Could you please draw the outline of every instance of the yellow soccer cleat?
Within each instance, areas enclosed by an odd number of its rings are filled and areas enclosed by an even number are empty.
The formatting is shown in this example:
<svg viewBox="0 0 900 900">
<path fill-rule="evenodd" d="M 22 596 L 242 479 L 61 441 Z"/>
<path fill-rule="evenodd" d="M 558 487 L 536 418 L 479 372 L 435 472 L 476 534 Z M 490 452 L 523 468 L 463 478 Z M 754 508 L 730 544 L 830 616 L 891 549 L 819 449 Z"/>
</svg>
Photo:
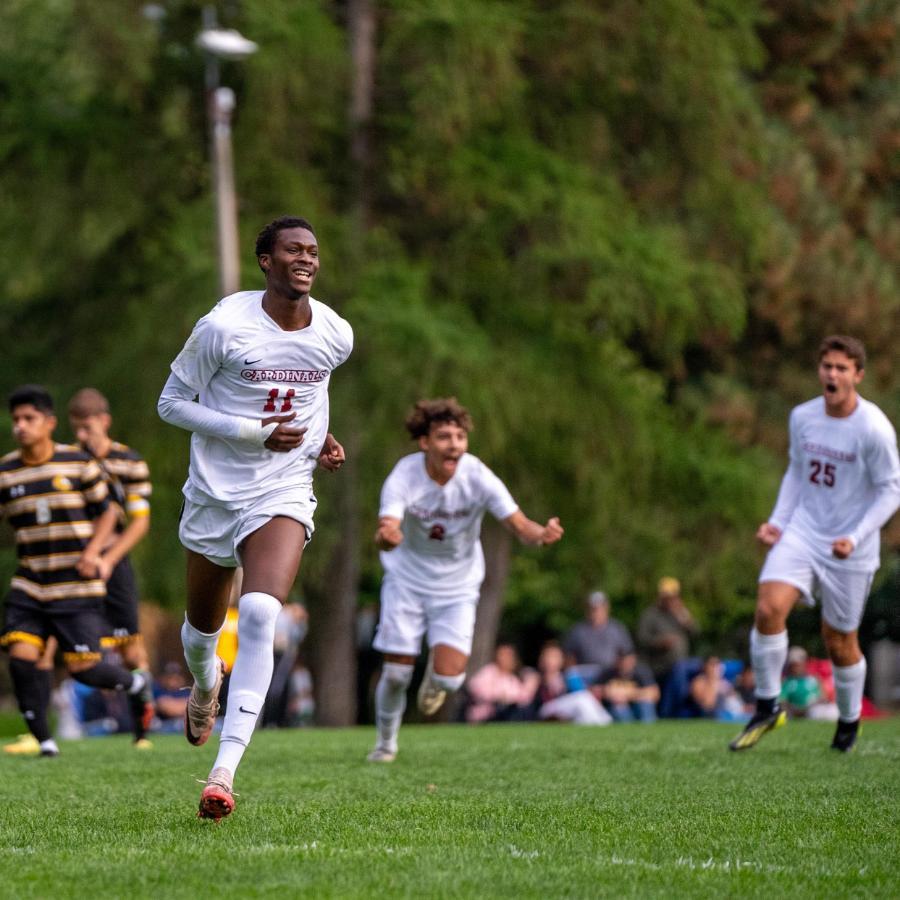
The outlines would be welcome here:
<svg viewBox="0 0 900 900">
<path fill-rule="evenodd" d="M 787 719 L 786 711 L 776 706 L 771 713 L 755 714 L 736 738 L 730 742 L 729 747 L 732 751 L 738 751 L 753 748 L 765 734 L 785 724 Z"/>
<path fill-rule="evenodd" d="M 3 746 L 4 753 L 15 755 L 36 756 L 40 754 L 40 743 L 31 733 L 19 735 L 16 740 Z"/>
</svg>

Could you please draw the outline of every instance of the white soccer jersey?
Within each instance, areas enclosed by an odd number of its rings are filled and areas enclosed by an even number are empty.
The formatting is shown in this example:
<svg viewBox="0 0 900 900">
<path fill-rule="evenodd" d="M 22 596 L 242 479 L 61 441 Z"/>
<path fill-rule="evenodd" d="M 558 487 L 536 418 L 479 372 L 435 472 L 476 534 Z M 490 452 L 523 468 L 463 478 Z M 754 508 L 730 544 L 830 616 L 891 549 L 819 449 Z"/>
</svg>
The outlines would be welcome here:
<svg viewBox="0 0 900 900">
<path fill-rule="evenodd" d="M 427 474 L 424 452 L 417 452 L 400 459 L 383 485 L 379 515 L 402 520 L 403 542 L 393 550 L 381 552 L 380 558 L 386 572 L 415 588 L 433 595 L 462 594 L 469 590 L 477 591 L 484 577 L 484 559 L 480 539 L 480 527 L 485 510 L 501 521 L 519 509 L 503 482 L 476 457 L 466 453 L 460 459 L 455 474 L 444 486 L 440 485 Z"/>
<path fill-rule="evenodd" d="M 878 497 L 887 488 L 900 497 L 900 464 L 895 431 L 887 418 L 876 405 L 860 397 L 857 407 L 849 417 L 834 417 L 826 414 L 824 397 L 818 397 L 794 408 L 790 417 L 790 466 L 771 522 L 801 540 L 814 553 L 833 564 L 841 564 L 848 568 L 875 570 L 879 564 L 879 530 L 884 518 L 891 513 L 889 496 L 886 511 L 875 524 L 863 522 Z M 853 553 L 842 563 L 830 553 L 833 540 L 850 536 L 856 543 Z"/>
<path fill-rule="evenodd" d="M 352 326 L 327 306 L 310 297 L 312 316 L 309 326 L 297 331 L 284 331 L 262 308 L 263 291 L 245 291 L 224 298 L 198 323 L 171 368 L 175 376 L 198 392 L 200 404 L 228 415 L 259 419 L 296 411 L 292 426 L 309 428 L 300 447 L 287 453 L 276 453 L 262 447 L 248 447 L 247 443 L 193 433 L 190 467 L 184 494 L 196 504 L 213 501 L 238 509 L 261 492 L 311 483 L 313 470 L 328 431 L 328 388 L 331 372 L 349 357 L 353 342 Z"/>
</svg>

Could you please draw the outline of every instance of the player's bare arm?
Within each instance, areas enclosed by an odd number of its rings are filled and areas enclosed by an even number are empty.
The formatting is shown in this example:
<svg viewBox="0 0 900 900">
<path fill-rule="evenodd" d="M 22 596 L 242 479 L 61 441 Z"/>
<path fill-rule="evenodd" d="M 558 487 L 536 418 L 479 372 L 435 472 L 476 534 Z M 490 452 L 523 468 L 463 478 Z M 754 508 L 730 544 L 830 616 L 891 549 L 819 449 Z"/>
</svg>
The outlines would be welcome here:
<svg viewBox="0 0 900 900">
<path fill-rule="evenodd" d="M 150 517 L 148 512 L 143 515 L 131 517 L 125 529 L 113 543 L 105 549 L 102 555 L 102 559 L 109 567 L 110 571 L 148 534 L 150 525 Z"/>
<path fill-rule="evenodd" d="M 289 452 L 300 446 L 303 442 L 307 428 L 305 427 L 299 428 L 291 427 L 289 423 L 296 418 L 296 412 L 273 416 L 262 419 L 261 425 L 264 428 L 274 423 L 276 426 L 264 443 L 265 447 L 274 452 Z"/>
<path fill-rule="evenodd" d="M 392 550 L 400 544 L 403 540 L 403 534 L 401 528 L 401 520 L 394 517 L 383 516 L 379 520 L 378 527 L 375 534 L 375 542 L 377 547 L 381 550 L 388 551 Z"/>
<path fill-rule="evenodd" d="M 78 573 L 84 578 L 109 577 L 112 568 L 102 560 L 101 549 L 113 533 L 117 520 L 117 508 L 112 505 L 106 508 L 94 522 L 94 534 L 84 549 L 76 566 Z"/>
<path fill-rule="evenodd" d="M 329 471 L 337 471 L 342 465 L 346 459 L 344 448 L 334 437 L 331 433 L 327 433 L 323 447 L 318 457 L 318 464 L 323 468 Z"/>
<path fill-rule="evenodd" d="M 559 541 L 564 534 L 564 530 L 560 524 L 558 517 L 553 517 L 543 526 L 527 517 L 521 510 L 517 510 L 503 521 L 503 525 L 515 535 L 520 542 L 527 545 L 538 546 L 550 544 Z"/>
<path fill-rule="evenodd" d="M 780 539 L 782 532 L 778 527 L 768 522 L 760 524 L 756 534 L 756 539 L 763 545 L 767 547 L 771 547 Z"/>
</svg>

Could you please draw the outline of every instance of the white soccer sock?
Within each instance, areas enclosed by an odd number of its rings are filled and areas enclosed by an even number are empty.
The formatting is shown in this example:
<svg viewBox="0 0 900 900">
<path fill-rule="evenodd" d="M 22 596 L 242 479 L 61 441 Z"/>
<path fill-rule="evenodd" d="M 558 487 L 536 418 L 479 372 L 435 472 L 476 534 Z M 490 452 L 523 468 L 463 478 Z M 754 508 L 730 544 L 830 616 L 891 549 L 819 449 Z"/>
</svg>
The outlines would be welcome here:
<svg viewBox="0 0 900 900">
<path fill-rule="evenodd" d="M 385 662 L 375 691 L 376 711 L 377 747 L 396 753 L 397 749 L 397 738 L 407 700 L 407 691 L 413 675 L 413 665 Z"/>
<path fill-rule="evenodd" d="M 862 657 L 857 663 L 846 667 L 833 666 L 833 670 L 836 699 L 840 720 L 844 722 L 852 722 L 858 720 L 861 715 L 863 692 L 867 669 L 866 658 Z"/>
<path fill-rule="evenodd" d="M 432 672 L 430 680 L 432 685 L 434 685 L 437 689 L 445 691 L 449 693 L 454 693 L 459 690 L 465 680 L 465 672 L 458 675 L 443 675 L 438 673 Z"/>
<path fill-rule="evenodd" d="M 250 592 L 240 597 L 238 609 L 238 650 L 230 680 L 226 713 L 220 738 L 219 752 L 213 768 L 224 767 L 233 775 L 248 744 L 263 706 L 273 676 L 275 623 L 282 605 L 274 596 L 259 592 Z"/>
<path fill-rule="evenodd" d="M 782 673 L 786 662 L 788 650 L 788 635 L 786 630 L 774 635 L 762 635 L 754 626 L 750 636 L 750 649 L 751 661 L 755 679 L 755 696 L 761 699 L 777 698 L 781 691 Z"/>
<path fill-rule="evenodd" d="M 181 631 L 181 636 L 186 664 L 200 690 L 207 692 L 212 691 L 215 685 L 217 676 L 215 651 L 222 628 L 212 634 L 207 634 L 199 631 L 185 618 Z"/>
</svg>

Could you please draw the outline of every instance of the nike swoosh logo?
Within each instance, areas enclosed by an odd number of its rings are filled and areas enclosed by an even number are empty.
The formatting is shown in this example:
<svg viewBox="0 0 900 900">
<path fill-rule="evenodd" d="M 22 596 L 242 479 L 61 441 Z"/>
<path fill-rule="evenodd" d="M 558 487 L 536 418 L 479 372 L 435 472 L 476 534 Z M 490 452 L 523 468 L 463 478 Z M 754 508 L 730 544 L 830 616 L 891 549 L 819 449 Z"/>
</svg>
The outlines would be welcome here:
<svg viewBox="0 0 900 900">
<path fill-rule="evenodd" d="M 241 705 L 239 707 L 239 711 L 249 714 L 254 715 L 258 715 L 258 712 L 247 710 Z"/>
<path fill-rule="evenodd" d="M 245 359 L 244 362 L 245 365 L 252 365 L 261 361 L 261 358 L 260 358 L 256 360 L 249 360 Z"/>
</svg>

